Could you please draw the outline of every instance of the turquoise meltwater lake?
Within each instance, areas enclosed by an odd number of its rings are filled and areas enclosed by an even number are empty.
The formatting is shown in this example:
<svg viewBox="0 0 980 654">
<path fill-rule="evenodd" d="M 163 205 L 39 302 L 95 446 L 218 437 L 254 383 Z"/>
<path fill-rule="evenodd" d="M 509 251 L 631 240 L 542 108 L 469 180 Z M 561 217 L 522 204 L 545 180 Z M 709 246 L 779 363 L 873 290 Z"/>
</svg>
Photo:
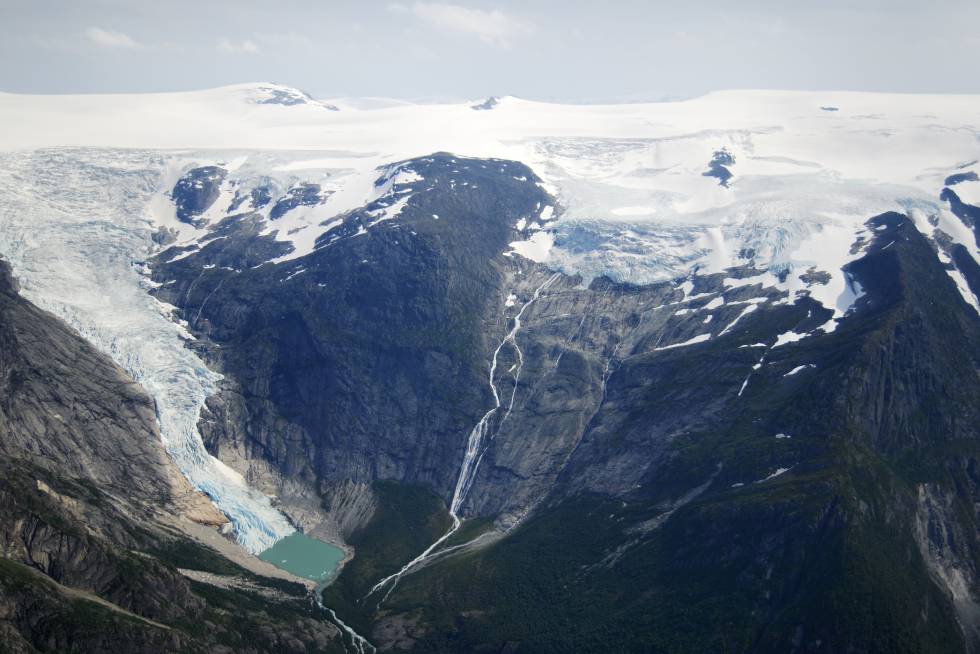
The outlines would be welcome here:
<svg viewBox="0 0 980 654">
<path fill-rule="evenodd" d="M 325 582 L 333 575 L 344 555 L 342 550 L 330 544 L 310 537 L 297 531 L 279 541 L 273 546 L 260 554 L 258 558 L 297 576 L 319 582 Z"/>
</svg>

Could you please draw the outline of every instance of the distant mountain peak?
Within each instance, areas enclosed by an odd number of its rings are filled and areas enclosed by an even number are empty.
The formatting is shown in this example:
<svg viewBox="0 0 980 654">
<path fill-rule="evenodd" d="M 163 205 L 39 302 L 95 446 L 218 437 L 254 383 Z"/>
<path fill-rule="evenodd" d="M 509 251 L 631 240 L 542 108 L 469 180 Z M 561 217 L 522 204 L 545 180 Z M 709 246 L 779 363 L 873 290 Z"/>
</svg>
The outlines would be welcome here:
<svg viewBox="0 0 980 654">
<path fill-rule="evenodd" d="M 494 96 L 490 96 L 482 102 L 471 106 L 472 109 L 477 110 L 490 110 L 495 108 L 500 102 L 500 98 Z"/>
<path fill-rule="evenodd" d="M 304 91 L 283 85 L 273 84 L 265 84 L 255 87 L 255 93 L 252 100 L 255 104 L 266 105 L 294 106 L 303 105 L 319 106 L 330 111 L 339 111 L 337 106 L 316 101 L 312 96 Z"/>
</svg>

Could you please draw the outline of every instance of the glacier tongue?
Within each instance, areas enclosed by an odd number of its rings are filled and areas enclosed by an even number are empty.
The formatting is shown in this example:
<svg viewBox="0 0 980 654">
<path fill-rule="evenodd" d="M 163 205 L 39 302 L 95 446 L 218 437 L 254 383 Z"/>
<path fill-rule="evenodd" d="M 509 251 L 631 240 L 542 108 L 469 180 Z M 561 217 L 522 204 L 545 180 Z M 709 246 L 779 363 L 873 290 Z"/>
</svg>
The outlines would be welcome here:
<svg viewBox="0 0 980 654">
<path fill-rule="evenodd" d="M 241 475 L 207 453 L 197 428 L 200 410 L 220 379 L 181 341 L 187 332 L 169 319 L 167 309 L 148 294 L 137 264 L 150 253 L 153 224 L 144 214 L 150 198 L 157 188 L 164 163 L 160 156 L 148 152 L 97 150 L 46 150 L 0 154 L 0 253 L 10 262 L 27 298 L 65 320 L 121 366 L 155 399 L 162 441 L 180 470 L 194 486 L 208 495 L 233 524 L 237 541 L 249 552 L 259 553 L 295 530 L 266 496 L 250 488 Z"/>
</svg>

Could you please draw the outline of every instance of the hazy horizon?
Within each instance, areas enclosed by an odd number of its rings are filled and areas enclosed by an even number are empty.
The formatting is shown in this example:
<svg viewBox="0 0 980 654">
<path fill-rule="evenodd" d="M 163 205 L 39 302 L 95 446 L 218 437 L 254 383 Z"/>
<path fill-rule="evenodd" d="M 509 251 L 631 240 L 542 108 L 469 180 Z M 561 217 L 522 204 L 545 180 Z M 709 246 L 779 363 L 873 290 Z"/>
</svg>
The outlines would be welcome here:
<svg viewBox="0 0 980 654">
<path fill-rule="evenodd" d="M 221 0 L 205 3 L 180 0 L 162 5 L 146 1 L 100 0 L 0 0 L 5 29 L 0 48 L 0 92 L 43 94 L 160 92 L 195 90 L 248 82 L 276 82 L 300 88 L 317 97 L 378 97 L 425 101 L 446 101 L 505 95 L 537 100 L 569 102 L 620 102 L 683 99 L 718 90 L 757 89 L 923 93 L 980 93 L 980 81 L 956 64 L 969 61 L 980 42 L 972 27 L 980 22 L 980 3 L 958 0 L 927 3 L 899 0 L 831 1 L 810 5 L 751 0 L 738 5 L 710 0 L 693 7 L 677 7 L 673 3 L 625 1 L 614 5 L 580 1 L 353 2 L 342 0 L 326 3 L 286 0 L 275 4 Z"/>
</svg>

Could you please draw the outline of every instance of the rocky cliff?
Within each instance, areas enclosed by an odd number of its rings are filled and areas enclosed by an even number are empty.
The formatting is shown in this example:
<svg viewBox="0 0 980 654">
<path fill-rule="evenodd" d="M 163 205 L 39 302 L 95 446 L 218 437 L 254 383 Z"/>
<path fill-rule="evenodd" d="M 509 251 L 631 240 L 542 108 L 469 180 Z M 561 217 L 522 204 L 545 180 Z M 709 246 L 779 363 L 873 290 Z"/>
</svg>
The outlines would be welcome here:
<svg viewBox="0 0 980 654">
<path fill-rule="evenodd" d="M 534 236 L 526 217 L 555 202 L 519 163 L 463 159 L 440 154 L 407 163 L 426 186 L 379 227 L 377 205 L 350 212 L 312 254 L 280 264 L 251 261 L 280 247 L 248 212 L 227 217 L 204 248 L 178 257 L 167 251 L 152 262 L 157 297 L 177 306 L 199 340 L 194 347 L 227 377 L 200 424 L 210 450 L 280 499 L 297 522 L 345 538 L 359 549 L 329 597 L 382 645 L 437 651 L 495 648 L 532 651 L 866 651 L 975 649 L 978 587 L 973 562 L 978 540 L 972 472 L 977 465 L 980 322 L 936 256 L 943 239 L 926 237 L 905 214 L 870 215 L 844 270 L 856 301 L 842 317 L 813 298 L 831 276 L 816 270 L 782 273 L 778 284 L 752 265 L 642 286 L 563 275 L 516 254 L 511 245 Z M 428 489 L 447 506 L 459 496 L 459 470 L 476 460 L 459 512 L 468 521 L 439 557 L 402 578 L 388 595 L 365 600 L 372 584 L 405 564 L 441 532 L 434 505 L 419 499 L 417 522 L 405 524 L 410 512 L 385 510 L 392 493 L 372 485 L 380 479 Z M 781 287 L 791 273 L 804 290 L 794 296 Z M 481 430 L 476 458 L 469 455 L 475 428 Z"/>
<path fill-rule="evenodd" d="M 0 542 L 0 650 L 15 652 L 52 651 L 96 652 L 111 649 L 130 652 L 195 651 L 301 651 L 340 648 L 337 629 L 312 604 L 307 589 L 300 584 L 255 576 L 188 534 L 213 532 L 227 522 L 206 498 L 188 485 L 163 450 L 156 428 L 152 400 L 117 367 L 58 320 L 19 297 L 7 263 L 0 261 Z"/>
<path fill-rule="evenodd" d="M 329 107 L 285 86 L 262 84 L 186 93 L 78 98 L 4 96 L 0 114 L 23 129 L 0 131 L 0 250 L 23 280 L 26 303 L 0 273 L 0 647 L 22 651 L 372 651 L 345 623 L 383 650 L 442 652 L 965 652 L 978 651 L 978 390 L 980 271 L 976 97 L 758 91 L 714 93 L 688 101 L 589 107 L 496 98 L 481 104 Z M 237 550 L 260 552 L 295 527 L 346 546 L 345 567 L 315 605 L 307 591 Z M 223 517 L 187 484 L 203 489 L 233 524 L 226 534 Z"/>
</svg>

